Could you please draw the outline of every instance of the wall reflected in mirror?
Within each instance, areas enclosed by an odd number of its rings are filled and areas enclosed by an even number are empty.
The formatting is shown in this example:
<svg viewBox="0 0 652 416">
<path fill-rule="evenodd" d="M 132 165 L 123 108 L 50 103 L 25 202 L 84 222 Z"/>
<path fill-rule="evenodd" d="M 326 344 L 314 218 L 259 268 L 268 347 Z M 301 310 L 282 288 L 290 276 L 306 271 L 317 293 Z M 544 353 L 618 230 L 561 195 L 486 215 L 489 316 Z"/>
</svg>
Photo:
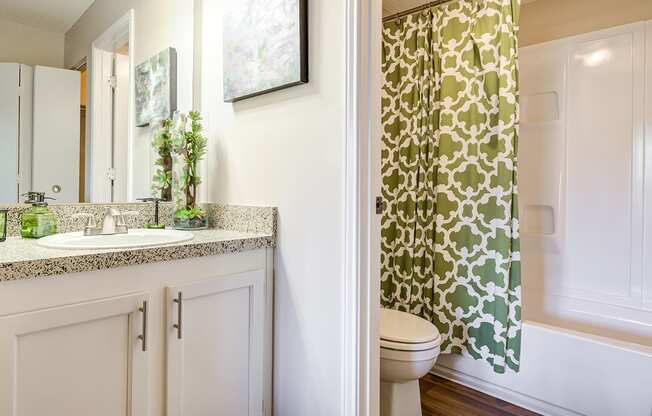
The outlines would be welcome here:
<svg viewBox="0 0 652 416">
<path fill-rule="evenodd" d="M 22 203 L 24 199 L 22 195 L 30 191 L 44 192 L 58 203 L 91 202 L 95 203 L 128 202 L 144 197 L 161 196 L 152 184 L 156 169 L 157 154 L 152 145 L 154 128 L 162 118 L 171 117 L 180 101 L 182 111 L 192 108 L 193 14 L 186 11 L 170 10 L 169 23 L 176 28 L 168 34 L 160 31 L 160 21 L 151 16 L 150 9 L 135 0 L 118 5 L 113 2 L 86 0 L 69 4 L 64 0 L 34 0 L 30 6 L 19 2 L 0 5 L 0 36 L 12 38 L 12 42 L 0 42 L 0 204 Z M 137 38 L 133 28 L 137 14 L 140 18 Z M 177 54 L 184 62 L 176 63 Z M 137 111 L 144 104 L 147 111 Z"/>
</svg>

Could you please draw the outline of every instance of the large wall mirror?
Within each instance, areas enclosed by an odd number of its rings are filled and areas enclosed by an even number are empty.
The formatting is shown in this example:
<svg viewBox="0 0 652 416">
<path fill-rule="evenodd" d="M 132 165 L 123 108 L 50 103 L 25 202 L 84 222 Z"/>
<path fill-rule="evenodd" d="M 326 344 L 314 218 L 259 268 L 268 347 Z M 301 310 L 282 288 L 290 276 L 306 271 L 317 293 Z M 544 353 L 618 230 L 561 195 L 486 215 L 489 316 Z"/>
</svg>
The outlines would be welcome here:
<svg viewBox="0 0 652 416">
<path fill-rule="evenodd" d="M 91 0 L 37 0 L 33 1 L 7 0 L 0 4 L 0 36 L 13 41 L 0 43 L 0 204 L 20 203 L 24 199 L 21 195 L 29 191 L 44 192 L 58 203 L 90 202 L 95 203 L 128 202 L 153 195 L 152 178 L 155 173 L 156 156 L 152 148 L 153 127 L 176 110 L 187 111 L 192 110 L 193 72 L 193 12 L 179 1 L 178 10 L 152 10 L 156 2 L 98 2 Z"/>
</svg>

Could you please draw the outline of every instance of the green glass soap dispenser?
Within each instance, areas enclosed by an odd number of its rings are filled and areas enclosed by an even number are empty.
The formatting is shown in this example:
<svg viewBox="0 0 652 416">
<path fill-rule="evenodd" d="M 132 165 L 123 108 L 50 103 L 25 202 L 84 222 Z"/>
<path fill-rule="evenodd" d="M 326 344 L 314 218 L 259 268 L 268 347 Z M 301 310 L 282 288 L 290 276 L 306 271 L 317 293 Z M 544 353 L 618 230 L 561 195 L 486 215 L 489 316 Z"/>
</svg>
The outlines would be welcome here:
<svg viewBox="0 0 652 416">
<path fill-rule="evenodd" d="M 54 199 L 45 196 L 44 192 L 29 192 L 25 194 L 27 197 L 26 204 L 30 204 L 33 206 L 26 210 L 21 216 L 21 236 L 24 238 L 36 239 L 55 234 L 57 233 L 57 217 L 49 210 L 46 199 Z"/>
</svg>

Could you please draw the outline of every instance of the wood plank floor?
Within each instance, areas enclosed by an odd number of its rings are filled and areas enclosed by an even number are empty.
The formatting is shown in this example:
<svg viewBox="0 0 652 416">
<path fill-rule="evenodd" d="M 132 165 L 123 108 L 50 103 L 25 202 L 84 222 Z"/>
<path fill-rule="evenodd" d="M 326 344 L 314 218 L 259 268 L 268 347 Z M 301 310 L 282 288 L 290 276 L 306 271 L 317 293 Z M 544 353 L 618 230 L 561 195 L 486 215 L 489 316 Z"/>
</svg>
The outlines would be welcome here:
<svg viewBox="0 0 652 416">
<path fill-rule="evenodd" d="M 436 376 L 429 374 L 420 380 L 420 385 L 423 416 L 538 416 L 538 414 L 464 386 Z"/>
</svg>

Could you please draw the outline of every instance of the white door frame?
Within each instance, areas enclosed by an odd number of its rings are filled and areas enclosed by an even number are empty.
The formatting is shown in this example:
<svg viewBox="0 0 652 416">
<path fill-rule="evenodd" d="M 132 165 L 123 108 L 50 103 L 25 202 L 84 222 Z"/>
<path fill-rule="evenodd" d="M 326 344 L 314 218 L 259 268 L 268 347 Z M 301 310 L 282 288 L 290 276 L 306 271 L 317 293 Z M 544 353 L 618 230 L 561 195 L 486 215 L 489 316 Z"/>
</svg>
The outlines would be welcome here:
<svg viewBox="0 0 652 416">
<path fill-rule="evenodd" d="M 90 111 L 90 136 L 91 158 L 86 162 L 90 164 L 90 183 L 89 202 L 107 202 L 111 194 L 110 186 L 106 178 L 107 166 L 111 166 L 113 162 L 109 151 L 111 136 L 107 133 L 109 125 L 112 129 L 112 116 L 106 116 L 112 114 L 112 101 L 103 94 L 96 93 L 103 82 L 106 82 L 106 74 L 95 68 L 102 68 L 103 51 L 113 50 L 117 41 L 128 38 L 129 46 L 129 105 L 126 172 L 127 193 L 127 201 L 133 200 L 132 160 L 133 156 L 132 151 L 135 121 L 133 112 L 135 96 L 135 65 L 134 61 L 135 49 L 135 11 L 131 9 L 91 44 L 91 63 L 88 67 L 90 84 L 90 95 L 89 99 Z M 101 165 L 95 161 L 102 161 Z"/>
<path fill-rule="evenodd" d="M 344 296 L 345 300 L 343 346 L 342 414 L 349 416 L 377 416 L 379 412 L 380 367 L 378 326 L 380 311 L 380 248 L 371 243 L 379 240 L 379 216 L 375 214 L 375 198 L 380 191 L 380 164 L 379 143 L 381 131 L 380 121 L 382 5 L 380 0 L 347 0 L 346 73 L 347 84 L 346 109 L 345 235 Z"/>
</svg>

